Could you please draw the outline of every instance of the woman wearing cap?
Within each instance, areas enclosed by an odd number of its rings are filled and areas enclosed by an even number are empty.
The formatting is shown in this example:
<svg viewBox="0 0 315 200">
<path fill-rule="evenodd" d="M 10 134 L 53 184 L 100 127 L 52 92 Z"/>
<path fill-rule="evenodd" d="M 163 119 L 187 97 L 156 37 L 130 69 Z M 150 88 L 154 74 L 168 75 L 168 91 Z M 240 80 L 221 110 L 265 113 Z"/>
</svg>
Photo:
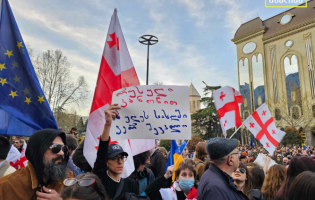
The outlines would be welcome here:
<svg viewBox="0 0 315 200">
<path fill-rule="evenodd" d="M 114 104 L 105 110 L 105 117 L 106 123 L 105 123 L 103 132 L 100 138 L 96 161 L 95 162 L 93 171 L 101 180 L 106 190 L 109 199 L 115 199 L 122 194 L 127 192 L 131 193 L 138 194 L 139 190 L 138 185 L 134 179 L 128 178 L 123 179 L 120 176 L 123 171 L 124 165 L 128 155 L 118 144 L 113 144 L 109 145 L 110 137 L 109 137 L 112 120 L 115 120 L 119 115 L 116 110 L 120 109 L 119 104 Z"/>
<path fill-rule="evenodd" d="M 182 200 L 197 200 L 197 191 L 194 185 L 195 178 L 196 176 L 196 172 L 193 166 L 185 162 L 181 162 L 175 172 L 175 180 L 172 184 L 172 176 L 175 170 L 174 165 L 168 167 L 166 172 L 164 176 L 161 176 L 155 179 L 153 183 L 149 185 L 145 191 L 148 197 L 152 200 L 169 200 L 173 199 Z"/>
</svg>

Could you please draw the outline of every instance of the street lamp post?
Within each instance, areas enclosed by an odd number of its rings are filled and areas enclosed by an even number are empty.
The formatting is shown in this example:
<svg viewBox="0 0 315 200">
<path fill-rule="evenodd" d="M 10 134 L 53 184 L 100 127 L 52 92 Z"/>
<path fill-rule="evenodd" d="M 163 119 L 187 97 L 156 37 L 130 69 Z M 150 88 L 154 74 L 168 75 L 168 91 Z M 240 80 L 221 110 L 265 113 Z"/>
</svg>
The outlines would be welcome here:
<svg viewBox="0 0 315 200">
<path fill-rule="evenodd" d="M 142 44 L 147 45 L 147 72 L 146 81 L 146 85 L 148 85 L 149 75 L 149 46 L 158 43 L 158 38 L 156 36 L 150 35 L 144 35 L 139 37 L 139 42 Z"/>
</svg>

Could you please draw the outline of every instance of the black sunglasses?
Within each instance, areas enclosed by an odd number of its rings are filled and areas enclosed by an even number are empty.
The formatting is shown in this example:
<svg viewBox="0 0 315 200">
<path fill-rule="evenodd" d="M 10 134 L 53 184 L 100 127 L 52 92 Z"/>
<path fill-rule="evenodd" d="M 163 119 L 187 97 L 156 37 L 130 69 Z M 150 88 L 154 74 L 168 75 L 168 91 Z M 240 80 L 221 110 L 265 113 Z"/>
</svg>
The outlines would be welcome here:
<svg viewBox="0 0 315 200">
<path fill-rule="evenodd" d="M 77 183 L 79 185 L 83 187 L 86 187 L 91 185 L 95 183 L 95 179 L 91 178 L 75 179 L 77 178 L 69 178 L 65 179 L 63 183 L 64 183 L 65 186 L 71 186 Z"/>
<path fill-rule="evenodd" d="M 62 150 L 63 150 L 64 154 L 67 154 L 68 152 L 68 147 L 65 145 L 57 144 L 53 144 L 49 147 L 52 151 L 52 153 L 57 154 Z"/>
<path fill-rule="evenodd" d="M 246 169 L 242 168 L 238 168 L 240 172 L 240 173 L 244 174 L 246 171 Z M 236 172 L 236 171 L 237 170 L 233 171 Z"/>
</svg>

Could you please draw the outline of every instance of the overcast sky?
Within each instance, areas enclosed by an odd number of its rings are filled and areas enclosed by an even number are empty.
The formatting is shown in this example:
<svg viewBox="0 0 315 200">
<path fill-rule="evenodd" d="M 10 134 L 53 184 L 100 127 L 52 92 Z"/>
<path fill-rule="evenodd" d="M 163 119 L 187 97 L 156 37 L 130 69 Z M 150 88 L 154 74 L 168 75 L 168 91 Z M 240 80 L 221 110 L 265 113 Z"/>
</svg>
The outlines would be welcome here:
<svg viewBox="0 0 315 200">
<path fill-rule="evenodd" d="M 9 0 L 19 28 L 25 43 L 29 44 L 34 50 L 38 54 L 49 49 L 61 49 L 68 58 L 71 65 L 74 79 L 81 75 L 85 76 L 89 85 L 91 97 L 85 108 L 78 109 L 80 115 L 88 115 L 89 113 L 103 50 L 111 16 L 116 7 L 118 11 L 118 15 L 125 39 L 141 84 L 145 84 L 146 76 L 146 47 L 138 42 L 139 35 L 152 34 L 159 38 L 159 43 L 150 49 L 150 78 L 149 83 L 161 82 L 165 85 L 188 85 L 192 82 L 203 97 L 203 80 L 209 85 L 228 85 L 237 88 L 237 64 L 236 47 L 231 40 L 237 29 L 241 24 L 258 16 L 264 20 L 286 10 L 278 8 L 264 8 L 264 0 L 147 0 L 29 0 L 25 1 L 19 0 Z"/>
</svg>

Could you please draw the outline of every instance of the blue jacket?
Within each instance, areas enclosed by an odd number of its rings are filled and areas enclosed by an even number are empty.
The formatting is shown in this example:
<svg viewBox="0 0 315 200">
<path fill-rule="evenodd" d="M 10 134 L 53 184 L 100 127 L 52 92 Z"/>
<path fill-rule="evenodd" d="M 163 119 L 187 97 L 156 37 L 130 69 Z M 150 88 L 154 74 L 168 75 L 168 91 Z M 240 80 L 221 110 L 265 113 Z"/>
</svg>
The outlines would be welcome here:
<svg viewBox="0 0 315 200">
<path fill-rule="evenodd" d="M 209 167 L 209 169 L 205 171 L 199 183 L 197 197 L 198 200 L 248 200 L 248 197 L 241 191 L 236 187 L 234 183 L 234 179 L 217 167 L 215 165 L 211 164 Z"/>
</svg>

